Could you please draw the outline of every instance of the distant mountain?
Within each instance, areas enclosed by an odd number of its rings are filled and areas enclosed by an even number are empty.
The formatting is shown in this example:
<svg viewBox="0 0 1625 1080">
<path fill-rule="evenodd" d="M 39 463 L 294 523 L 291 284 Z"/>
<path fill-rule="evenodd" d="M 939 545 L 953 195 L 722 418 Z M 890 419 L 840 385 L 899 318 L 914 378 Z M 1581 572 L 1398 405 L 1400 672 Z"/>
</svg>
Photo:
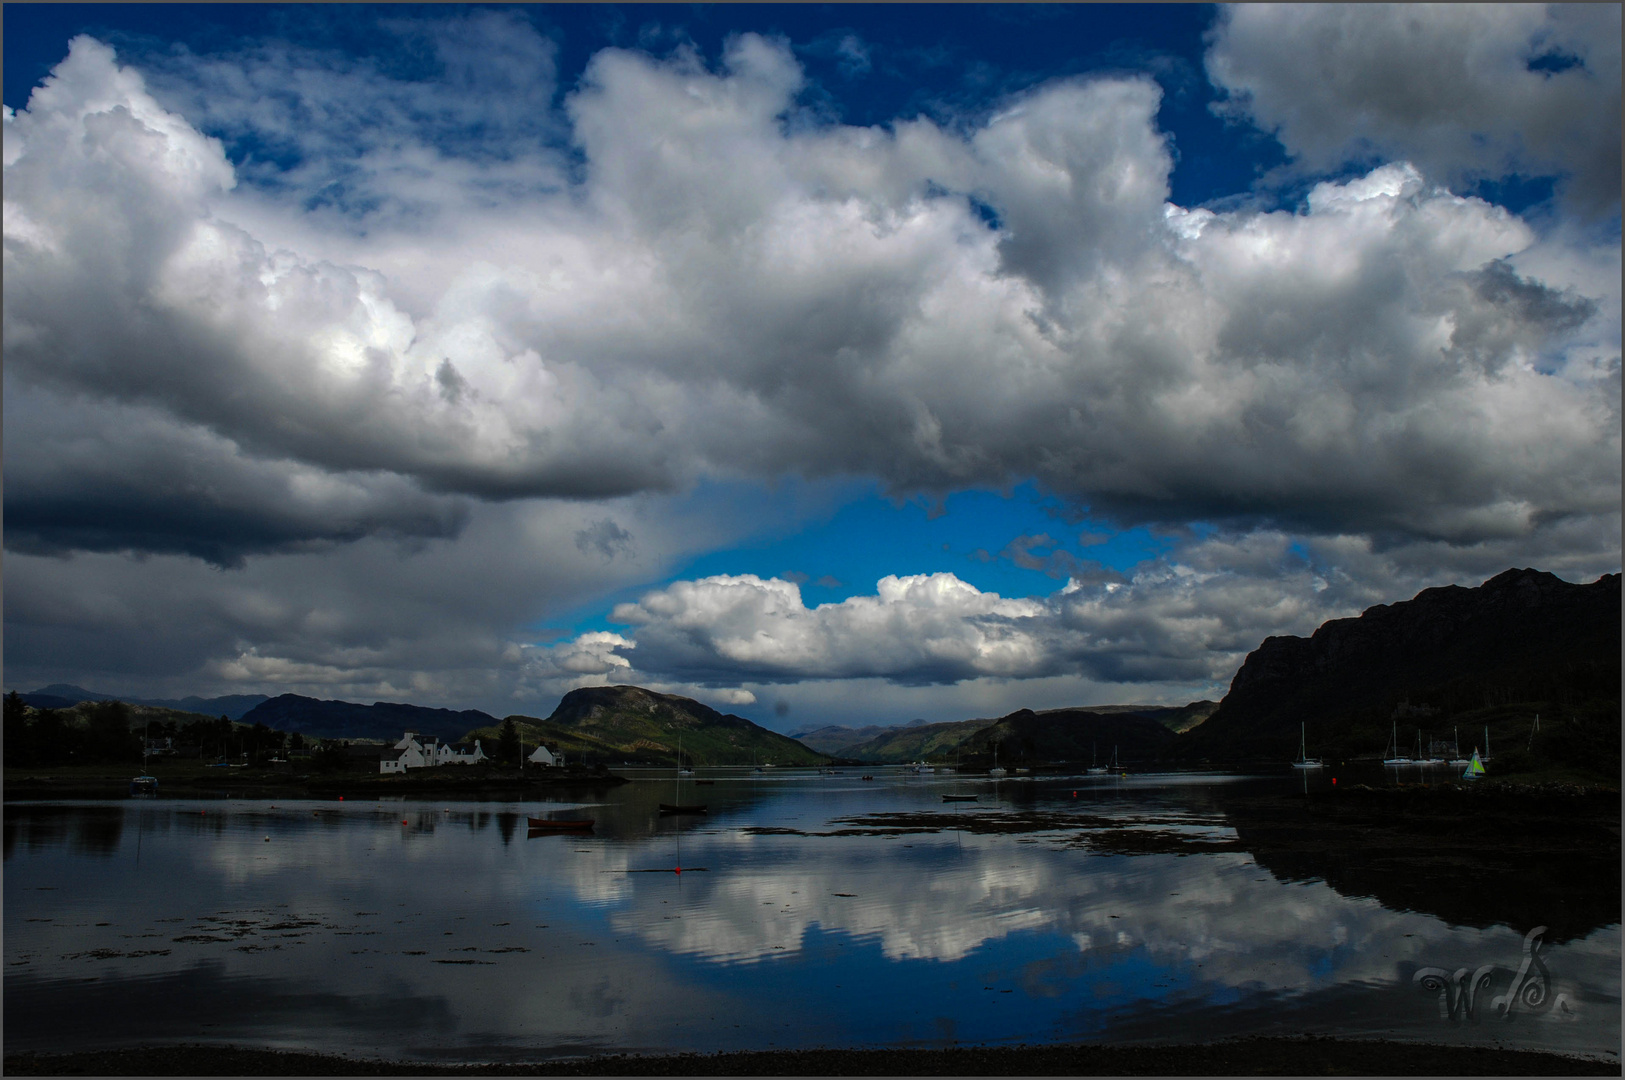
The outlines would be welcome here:
<svg viewBox="0 0 1625 1080">
<path fill-rule="evenodd" d="M 82 702 L 120 700 L 133 705 L 142 705 L 213 716 L 224 715 L 233 720 L 239 719 L 250 710 L 268 699 L 266 695 L 229 695 L 212 698 L 190 696 L 180 699 L 151 699 L 111 695 L 88 690 L 71 684 L 52 684 L 32 692 L 18 695 L 23 702 L 36 708 L 67 708 Z"/>
<path fill-rule="evenodd" d="M 1179 707 L 1130 707 L 1127 711 L 1153 719 L 1178 735 L 1199 727 L 1217 711 L 1219 703 L 1207 700 L 1198 700 Z M 1108 712 L 1097 707 L 1091 707 L 1089 711 Z"/>
<path fill-rule="evenodd" d="M 998 764 L 1008 767 L 1041 763 L 1106 764 L 1115 753 L 1119 762 L 1126 764 L 1160 760 L 1178 737 L 1174 731 L 1154 717 L 1138 712 L 1104 712 L 1082 709 L 1056 709 L 1039 712 L 1023 709 L 988 724 L 967 738 L 958 749 L 961 762 L 980 766 L 991 765 L 995 743 L 998 747 Z"/>
<path fill-rule="evenodd" d="M 917 718 L 906 725 L 853 728 L 830 726 L 794 734 L 793 738 L 824 753 L 879 763 L 897 763 L 931 758 L 938 760 L 975 733 L 999 722 L 993 719 L 934 723 Z M 1119 705 L 1089 706 L 1036 711 L 1037 716 L 1087 713 L 1105 716 L 1131 715 L 1152 719 L 1175 734 L 1191 730 L 1206 720 L 1218 708 L 1218 703 L 1202 700 L 1179 706 Z"/>
<path fill-rule="evenodd" d="M 855 756 L 845 753 L 845 749 L 870 740 L 885 736 L 900 729 L 888 726 L 869 725 L 856 728 L 840 726 L 828 726 L 808 731 L 791 733 L 790 737 L 822 753 L 840 756 Z M 916 720 L 913 725 L 922 725 L 926 721 Z"/>
<path fill-rule="evenodd" d="M 840 750 L 840 756 L 879 764 L 908 762 L 919 760 L 946 761 L 954 750 L 973 734 L 996 722 L 988 719 L 973 719 L 968 721 L 916 724 L 888 729 L 881 734 L 865 741 L 847 746 Z"/>
<path fill-rule="evenodd" d="M 1424 590 L 1412 600 L 1369 608 L 1358 617 L 1325 622 L 1311 637 L 1270 637 L 1249 654 L 1213 716 L 1181 739 L 1177 752 L 1185 757 L 1231 760 L 1254 758 L 1291 759 L 1298 749 L 1300 724 L 1306 724 L 1310 754 L 1375 756 L 1385 746 L 1396 722 L 1407 747 L 1420 729 L 1441 737 L 1461 727 L 1477 741 L 1482 723 L 1515 722 L 1519 739 L 1531 726 L 1531 713 L 1545 707 L 1548 722 L 1589 725 L 1572 737 L 1612 749 L 1617 770 L 1621 673 L 1621 575 L 1609 574 L 1588 585 L 1572 584 L 1539 570 L 1513 568 L 1474 588 L 1449 586 Z M 1530 708 L 1506 713 L 1506 705 L 1530 702 Z"/>
<path fill-rule="evenodd" d="M 732 765 L 771 764 L 778 766 L 827 764 L 829 758 L 793 739 L 761 727 L 737 715 L 721 713 L 693 699 L 656 692 L 633 686 L 586 687 L 568 692 L 548 719 L 512 716 L 530 746 L 539 740 L 551 750 L 579 760 L 582 754 L 594 762 L 675 765 L 680 737 L 683 760 L 690 765 Z M 488 727 L 469 733 L 470 737 L 494 738 L 500 728 L 493 719 Z"/>
<path fill-rule="evenodd" d="M 495 717 L 477 710 L 456 711 L 397 703 L 377 702 L 371 705 L 310 698 L 292 694 L 284 694 L 261 702 L 242 716 L 241 721 L 249 724 L 262 723 L 273 729 L 324 738 L 396 741 L 407 731 L 432 736 L 446 742 L 456 742 L 471 729 L 496 723 Z"/>
<path fill-rule="evenodd" d="M 152 705 L 217 716 L 222 715 L 237 721 L 254 708 L 269 699 L 268 695 L 258 694 L 243 695 L 227 695 L 210 698 L 202 698 L 194 696 L 171 700 L 149 699 L 133 700 L 132 703 Z"/>
</svg>

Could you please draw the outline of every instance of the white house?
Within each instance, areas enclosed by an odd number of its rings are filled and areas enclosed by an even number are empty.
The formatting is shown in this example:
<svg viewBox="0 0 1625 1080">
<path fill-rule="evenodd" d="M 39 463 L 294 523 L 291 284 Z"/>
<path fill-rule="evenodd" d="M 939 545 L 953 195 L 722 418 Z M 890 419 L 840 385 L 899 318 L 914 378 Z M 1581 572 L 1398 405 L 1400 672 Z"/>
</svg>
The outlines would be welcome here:
<svg viewBox="0 0 1625 1080">
<path fill-rule="evenodd" d="M 475 740 L 471 749 L 465 744 L 454 746 L 447 744 L 438 744 L 434 765 L 470 765 L 487 759 L 481 746 L 480 740 Z"/>
<path fill-rule="evenodd" d="M 380 773 L 401 773 L 410 768 L 432 767 L 451 764 L 464 765 L 487 760 L 480 743 L 477 739 L 472 748 L 441 743 L 433 737 L 425 737 L 421 742 L 415 733 L 408 731 L 398 743 L 380 753 Z"/>
<path fill-rule="evenodd" d="M 527 756 L 526 760 L 535 764 L 551 766 L 560 764 L 560 760 L 544 746 L 539 744 L 534 751 Z"/>
</svg>

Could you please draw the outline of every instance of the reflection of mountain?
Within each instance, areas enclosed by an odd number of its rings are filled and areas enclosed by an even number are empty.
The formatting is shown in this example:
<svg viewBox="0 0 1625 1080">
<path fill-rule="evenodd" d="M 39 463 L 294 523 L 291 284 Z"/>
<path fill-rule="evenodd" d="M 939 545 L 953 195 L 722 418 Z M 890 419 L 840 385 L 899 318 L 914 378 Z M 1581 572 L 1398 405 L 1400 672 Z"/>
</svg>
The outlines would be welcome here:
<svg viewBox="0 0 1625 1080">
<path fill-rule="evenodd" d="M 1620 921 L 1621 900 L 1618 796 L 1532 798 L 1421 789 L 1407 792 L 1356 790 L 1305 797 L 1253 795 L 1219 786 L 1213 794 L 1244 847 L 1259 865 L 1284 882 L 1321 879 L 1346 897 L 1373 897 L 1385 907 L 1431 914 L 1452 924 L 1481 927 L 1503 924 L 1523 934 L 1537 925 L 1549 925 L 1548 942 L 1571 940 Z"/>
<path fill-rule="evenodd" d="M 520 716 L 512 717 L 530 741 L 539 740 L 555 751 L 578 757 L 584 754 L 599 762 L 675 765 L 680 737 L 684 762 L 690 765 L 749 765 L 757 762 L 778 765 L 822 765 L 829 758 L 784 735 L 767 730 L 740 716 L 722 713 L 689 698 L 659 693 L 634 686 L 585 687 L 568 692 L 547 720 Z M 496 728 L 474 733 L 482 737 L 494 736 Z"/>
<path fill-rule="evenodd" d="M 1588 703 L 1612 704 L 1596 719 L 1612 731 L 1613 762 L 1608 771 L 1617 771 L 1621 663 L 1620 574 L 1606 575 L 1589 585 L 1570 584 L 1546 572 L 1511 569 L 1472 589 L 1450 586 L 1425 590 L 1409 601 L 1372 607 L 1358 617 L 1325 622 L 1310 638 L 1271 637 L 1249 654 L 1214 716 L 1180 741 L 1181 756 L 1222 760 L 1265 756 L 1288 761 L 1297 749 L 1300 723 L 1308 722 L 1311 753 L 1373 755 L 1388 741 L 1391 719 L 1419 714 L 1427 719 L 1401 721 L 1401 734 L 1420 726 L 1444 735 L 1451 716 L 1511 702 L 1551 703 L 1547 716 L 1584 714 Z M 1519 735 L 1528 730 L 1529 717 L 1519 716 Z"/>
</svg>

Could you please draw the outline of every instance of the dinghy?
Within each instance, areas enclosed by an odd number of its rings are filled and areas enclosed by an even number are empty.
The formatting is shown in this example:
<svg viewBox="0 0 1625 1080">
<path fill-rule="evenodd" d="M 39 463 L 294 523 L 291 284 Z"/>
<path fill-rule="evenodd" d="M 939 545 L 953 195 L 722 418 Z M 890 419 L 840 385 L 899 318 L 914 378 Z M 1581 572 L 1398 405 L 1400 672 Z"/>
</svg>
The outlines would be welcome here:
<svg viewBox="0 0 1625 1080">
<path fill-rule="evenodd" d="M 531 817 L 527 817 L 528 829 L 533 832 L 586 831 L 593 830 L 595 823 L 594 819 L 550 819 Z"/>
</svg>

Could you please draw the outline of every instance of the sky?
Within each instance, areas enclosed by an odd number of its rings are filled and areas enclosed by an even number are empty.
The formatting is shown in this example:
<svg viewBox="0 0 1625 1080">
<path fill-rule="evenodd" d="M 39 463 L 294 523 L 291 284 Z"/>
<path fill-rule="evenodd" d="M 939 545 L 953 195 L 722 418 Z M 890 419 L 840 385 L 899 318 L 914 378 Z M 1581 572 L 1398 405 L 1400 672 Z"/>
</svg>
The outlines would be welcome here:
<svg viewBox="0 0 1625 1080">
<path fill-rule="evenodd" d="M 1581 583 L 1620 569 L 1620 6 L 770 5 L 9 5 L 4 10 L 4 678 L 7 691 L 63 682 L 135 697 L 285 692 L 545 716 L 575 686 L 627 683 L 689 696 L 781 731 L 997 716 L 1022 708 L 1218 699 L 1261 640 L 1526 565 Z"/>
</svg>

